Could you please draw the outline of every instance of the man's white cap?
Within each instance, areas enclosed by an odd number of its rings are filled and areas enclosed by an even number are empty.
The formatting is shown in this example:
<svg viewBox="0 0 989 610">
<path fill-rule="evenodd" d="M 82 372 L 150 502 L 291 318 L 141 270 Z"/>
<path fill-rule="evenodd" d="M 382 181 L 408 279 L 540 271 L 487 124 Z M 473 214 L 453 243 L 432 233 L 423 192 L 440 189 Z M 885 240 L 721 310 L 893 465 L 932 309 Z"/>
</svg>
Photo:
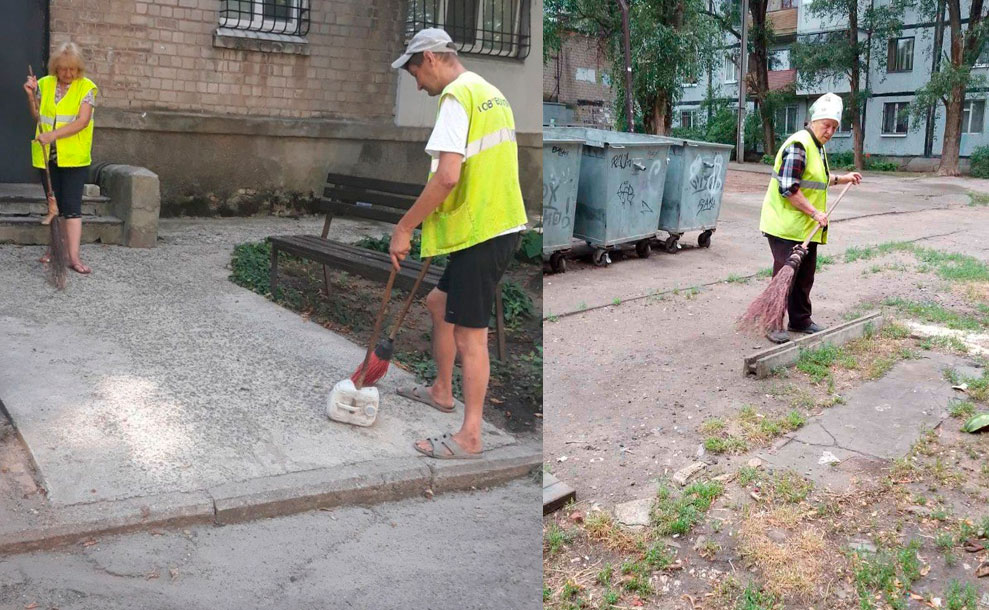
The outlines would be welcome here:
<svg viewBox="0 0 989 610">
<path fill-rule="evenodd" d="M 825 119 L 832 119 L 836 121 L 840 124 L 842 119 L 843 107 L 842 99 L 838 95 L 829 92 L 823 95 L 815 101 L 810 110 L 811 116 L 810 120 L 813 121 Z"/>
<path fill-rule="evenodd" d="M 443 30 L 438 28 L 429 28 L 418 31 L 409 43 L 405 53 L 391 64 L 393 69 L 399 69 L 403 67 L 414 54 L 427 51 L 438 52 L 451 52 L 456 54 L 456 48 L 449 34 Z"/>
</svg>

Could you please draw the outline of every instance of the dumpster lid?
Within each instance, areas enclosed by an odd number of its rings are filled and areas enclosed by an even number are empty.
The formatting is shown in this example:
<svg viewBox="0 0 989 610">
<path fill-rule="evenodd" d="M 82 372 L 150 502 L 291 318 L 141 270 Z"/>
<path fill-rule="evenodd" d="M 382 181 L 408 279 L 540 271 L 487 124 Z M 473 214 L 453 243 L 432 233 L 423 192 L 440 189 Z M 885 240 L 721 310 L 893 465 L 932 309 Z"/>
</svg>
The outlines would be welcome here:
<svg viewBox="0 0 989 610">
<path fill-rule="evenodd" d="M 685 146 L 701 146 L 709 148 L 721 149 L 731 151 L 736 147 L 733 145 L 715 142 L 700 141 L 684 139 L 683 142 Z"/>
</svg>

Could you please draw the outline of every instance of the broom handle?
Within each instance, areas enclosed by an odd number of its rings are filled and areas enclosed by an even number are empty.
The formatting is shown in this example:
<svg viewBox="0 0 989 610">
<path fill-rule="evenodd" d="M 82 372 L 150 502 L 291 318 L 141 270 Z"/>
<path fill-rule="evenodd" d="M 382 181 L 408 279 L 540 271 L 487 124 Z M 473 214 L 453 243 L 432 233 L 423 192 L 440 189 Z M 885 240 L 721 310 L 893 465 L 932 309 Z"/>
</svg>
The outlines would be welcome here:
<svg viewBox="0 0 989 610">
<path fill-rule="evenodd" d="M 849 189 L 852 185 L 852 183 L 848 183 L 841 192 L 830 209 L 826 214 L 826 218 L 829 218 Z M 801 245 L 802 248 L 806 249 L 814 234 L 822 227 L 819 223 L 818 226 L 814 227 L 806 239 Z"/>
<path fill-rule="evenodd" d="M 46 197 L 53 197 L 53 192 L 48 164 L 48 153 L 44 145 L 38 144 L 42 147 L 44 169 L 46 181 Z M 44 132 L 43 122 L 41 120 L 39 111 L 39 119 L 37 125 L 40 132 Z M 33 95 L 31 98 L 33 108 L 37 109 L 37 102 Z M 29 63 L 29 75 L 33 77 L 34 75 L 32 66 Z"/>
<path fill-rule="evenodd" d="M 430 265 L 432 256 L 422 261 L 422 266 L 411 291 L 394 323 L 392 331 L 390 335 L 390 340 L 394 341 L 398 333 L 400 327 L 416 295 L 422 281 Z"/>
<path fill-rule="evenodd" d="M 362 389 L 368 367 L 374 348 L 378 341 L 380 334 L 384 315 L 390 299 L 392 288 L 396 279 L 397 271 L 393 266 L 387 282 L 383 299 L 376 319 L 372 337 L 361 368 L 361 374 L 356 385 L 356 389 Z"/>
</svg>

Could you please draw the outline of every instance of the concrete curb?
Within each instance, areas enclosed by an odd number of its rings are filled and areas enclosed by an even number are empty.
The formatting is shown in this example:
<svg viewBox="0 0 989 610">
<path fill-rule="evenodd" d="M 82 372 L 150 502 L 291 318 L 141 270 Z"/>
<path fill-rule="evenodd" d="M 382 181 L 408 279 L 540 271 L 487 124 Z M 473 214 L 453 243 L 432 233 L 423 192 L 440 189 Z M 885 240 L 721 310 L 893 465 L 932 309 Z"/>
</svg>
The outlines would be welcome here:
<svg viewBox="0 0 989 610">
<path fill-rule="evenodd" d="M 434 493 L 458 491 L 504 483 L 542 466 L 541 447 L 529 444 L 506 446 L 488 451 L 481 460 L 446 461 L 409 457 L 307 471 L 224 484 L 201 491 L 166 494 L 58 508 L 39 518 L 41 523 L 24 529 L 0 533 L 0 556 L 73 544 L 92 537 L 146 530 L 158 527 L 180 527 L 196 524 L 214 523 L 220 525 L 286 515 L 322 508 L 359 504 L 374 504 L 417 496 L 429 489 Z"/>
</svg>

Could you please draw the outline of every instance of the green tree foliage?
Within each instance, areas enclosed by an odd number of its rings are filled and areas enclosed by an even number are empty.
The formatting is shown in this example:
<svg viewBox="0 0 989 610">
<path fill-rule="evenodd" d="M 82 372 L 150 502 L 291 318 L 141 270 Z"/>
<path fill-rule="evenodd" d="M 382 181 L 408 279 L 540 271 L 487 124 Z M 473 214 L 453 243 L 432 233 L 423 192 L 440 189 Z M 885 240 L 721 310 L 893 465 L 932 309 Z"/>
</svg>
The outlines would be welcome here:
<svg viewBox="0 0 989 610">
<path fill-rule="evenodd" d="M 947 13 L 946 36 L 948 52 L 941 48 L 932 48 L 931 52 L 941 55 L 937 59 L 938 68 L 932 75 L 927 84 L 920 89 L 910 107 L 915 127 L 919 126 L 930 110 L 937 112 L 943 107 L 945 119 L 941 160 L 938 171 L 938 175 L 958 175 L 963 110 L 968 90 L 985 87 L 985 78 L 972 74 L 972 69 L 985 45 L 987 30 L 987 9 L 983 0 L 972 0 L 964 3 L 960 0 L 919 0 L 920 11 L 930 20 L 940 20 L 942 7 Z M 965 3 L 969 9 L 966 15 L 963 10 Z"/>
<path fill-rule="evenodd" d="M 863 169 L 862 109 L 868 96 L 866 81 L 870 62 L 882 69 L 886 67 L 888 41 L 898 36 L 902 29 L 904 12 L 912 0 L 894 0 L 887 4 L 860 2 L 856 0 L 816 0 L 806 8 L 815 22 L 841 24 L 842 29 L 804 36 L 793 48 L 792 57 L 802 85 L 813 88 L 824 82 L 832 81 L 837 84 L 846 81 L 851 92 L 845 96 L 845 117 L 852 125 L 856 168 Z"/>
<path fill-rule="evenodd" d="M 680 98 L 683 83 L 697 81 L 715 60 L 721 41 L 719 28 L 706 14 L 707 0 L 629 0 L 633 104 L 636 130 L 664 135 L 670 128 L 672 108 Z M 625 129 L 625 100 L 624 55 L 622 43 L 621 11 L 616 0 L 546 0 L 544 6 L 544 46 L 550 54 L 559 51 L 568 32 L 578 32 L 604 40 L 613 71 L 612 82 L 616 92 L 616 113 L 619 128 Z"/>
</svg>

